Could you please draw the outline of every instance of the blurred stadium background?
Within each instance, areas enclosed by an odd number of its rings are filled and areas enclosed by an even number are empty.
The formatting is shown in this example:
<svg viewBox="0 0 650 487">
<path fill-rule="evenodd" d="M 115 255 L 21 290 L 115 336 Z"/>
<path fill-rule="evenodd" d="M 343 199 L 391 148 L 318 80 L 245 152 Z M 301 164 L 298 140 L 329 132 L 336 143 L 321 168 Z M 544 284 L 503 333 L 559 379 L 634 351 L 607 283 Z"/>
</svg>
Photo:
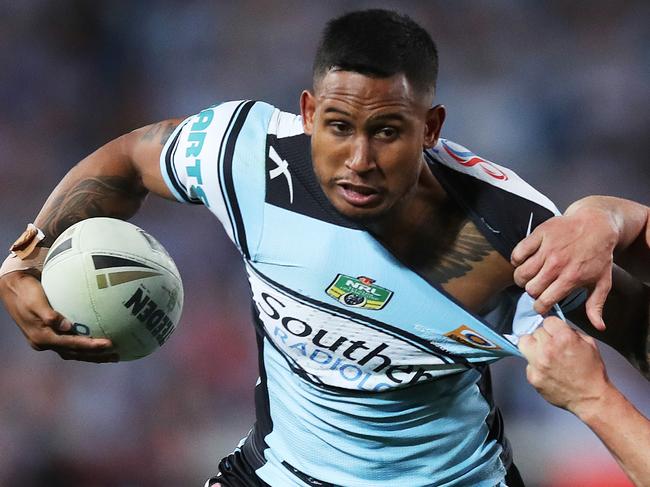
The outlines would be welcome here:
<svg viewBox="0 0 650 487">
<path fill-rule="evenodd" d="M 439 46 L 441 65 L 438 100 L 447 106 L 449 115 L 443 134 L 490 159 L 510 166 L 564 208 L 570 201 L 591 193 L 622 195 L 650 204 L 648 163 L 650 123 L 650 3 L 642 1 L 403 1 L 258 1 L 160 0 L 154 1 L 0 0 L 0 187 L 0 243 L 7 247 L 36 213 L 55 184 L 73 164 L 95 148 L 122 133 L 160 119 L 190 114 L 219 101 L 244 98 L 263 99 L 290 111 L 298 110 L 299 91 L 310 84 L 311 61 L 323 22 L 345 10 L 375 6 L 399 8 L 430 29 Z M 60 361 L 54 354 L 33 352 L 4 311 L 0 315 L 0 486 L 99 487 L 199 486 L 215 470 L 218 459 L 231 450 L 252 424 L 252 393 L 256 378 L 255 347 L 249 314 L 248 293 L 241 264 L 216 221 L 204 210 L 151 199 L 134 221 L 159 238 L 175 258 L 186 282 L 186 304 L 181 326 L 163 350 L 140 362 L 101 366 Z M 630 485 L 590 431 L 569 414 L 545 404 L 525 381 L 523 361 L 510 359 L 495 366 L 495 387 L 518 464 L 530 487 L 607 486 Z M 605 350 L 612 379 L 647 415 L 650 411 L 648 385 L 622 360 Z"/>
</svg>

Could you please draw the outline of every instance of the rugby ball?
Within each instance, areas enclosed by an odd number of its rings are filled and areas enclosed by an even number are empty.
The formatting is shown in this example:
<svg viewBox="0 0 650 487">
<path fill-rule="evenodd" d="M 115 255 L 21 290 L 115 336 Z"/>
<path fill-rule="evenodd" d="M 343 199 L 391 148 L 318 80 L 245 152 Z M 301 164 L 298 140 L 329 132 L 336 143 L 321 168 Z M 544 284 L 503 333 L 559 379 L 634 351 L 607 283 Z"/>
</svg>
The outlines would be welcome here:
<svg viewBox="0 0 650 487">
<path fill-rule="evenodd" d="M 111 339 L 121 361 L 133 360 L 146 356 L 165 343 L 179 322 L 183 303 L 183 290 L 181 278 L 173 260 L 157 240 L 137 226 L 117 219 L 99 217 L 84 220 L 68 228 L 56 240 L 47 254 L 41 278 L 41 282 L 52 308 L 73 322 L 73 333 L 90 337 Z"/>
</svg>

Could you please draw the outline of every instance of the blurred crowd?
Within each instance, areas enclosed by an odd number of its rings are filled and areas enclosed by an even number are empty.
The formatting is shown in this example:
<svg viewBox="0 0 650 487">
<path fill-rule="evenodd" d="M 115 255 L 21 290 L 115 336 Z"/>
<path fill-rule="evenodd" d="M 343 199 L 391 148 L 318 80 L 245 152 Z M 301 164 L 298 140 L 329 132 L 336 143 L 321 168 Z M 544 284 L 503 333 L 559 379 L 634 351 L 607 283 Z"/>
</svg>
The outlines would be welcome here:
<svg viewBox="0 0 650 487">
<path fill-rule="evenodd" d="M 160 119 L 191 114 L 220 101 L 249 98 L 265 100 L 288 111 L 297 111 L 299 91 L 310 86 L 311 62 L 324 21 L 351 8 L 390 7 L 408 13 L 432 33 L 441 53 L 437 99 L 449 109 L 443 135 L 494 161 L 512 167 L 561 207 L 586 194 L 615 194 L 650 204 L 648 160 L 650 145 L 650 3 L 639 0 L 518 2 L 514 0 L 472 1 L 268 1 L 152 0 L 97 2 L 86 0 L 0 0 L 0 189 L 0 245 L 8 246 L 34 216 L 56 183 L 74 163 L 101 144 L 125 132 Z M 157 237 L 174 257 L 184 278 L 186 299 L 181 325 L 165 347 L 144 360 L 100 366 L 61 361 L 55 354 L 33 352 L 6 313 L 0 311 L 0 486 L 131 487 L 202 485 L 203 479 L 215 472 L 218 459 L 229 452 L 252 425 L 253 389 L 258 373 L 247 286 L 239 257 L 207 210 L 150 199 L 134 221 Z M 524 380 L 524 361 L 509 359 L 495 366 L 495 387 L 519 468 L 531 487 L 629 485 L 601 445 L 575 418 L 544 403 Z M 619 358 L 605 351 L 611 378 L 647 415 L 650 411 L 648 385 Z"/>
</svg>

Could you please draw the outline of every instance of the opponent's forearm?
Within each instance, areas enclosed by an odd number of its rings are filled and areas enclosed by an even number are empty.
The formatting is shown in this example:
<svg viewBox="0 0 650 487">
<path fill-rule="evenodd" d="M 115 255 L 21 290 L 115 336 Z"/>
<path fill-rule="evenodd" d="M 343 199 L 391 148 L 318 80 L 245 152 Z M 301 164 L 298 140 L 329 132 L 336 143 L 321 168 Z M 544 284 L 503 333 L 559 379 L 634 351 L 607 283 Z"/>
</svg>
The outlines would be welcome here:
<svg viewBox="0 0 650 487">
<path fill-rule="evenodd" d="M 623 469 L 637 487 L 641 486 L 646 487 L 650 486 L 650 457 L 647 453 L 650 449 L 650 423 L 615 387 L 611 386 L 597 400 L 586 405 L 573 412 L 600 438 L 614 456 Z"/>
<path fill-rule="evenodd" d="M 622 355 L 650 381 L 650 287 L 630 275 L 619 267 L 614 266 L 613 273 L 613 285 L 604 307 L 603 318 L 608 327 L 603 331 L 596 330 L 590 323 L 582 307 L 567 313 L 567 317 L 575 324 L 588 334 L 612 347 Z"/>
<path fill-rule="evenodd" d="M 47 235 L 42 245 L 49 246 L 67 228 L 77 222 L 87 218 L 101 216 L 127 219 L 135 214 L 148 192 L 143 184 L 142 179 L 125 147 L 125 138 L 121 137 L 105 145 L 87 157 L 71 169 L 50 195 L 34 222 Z"/>
</svg>

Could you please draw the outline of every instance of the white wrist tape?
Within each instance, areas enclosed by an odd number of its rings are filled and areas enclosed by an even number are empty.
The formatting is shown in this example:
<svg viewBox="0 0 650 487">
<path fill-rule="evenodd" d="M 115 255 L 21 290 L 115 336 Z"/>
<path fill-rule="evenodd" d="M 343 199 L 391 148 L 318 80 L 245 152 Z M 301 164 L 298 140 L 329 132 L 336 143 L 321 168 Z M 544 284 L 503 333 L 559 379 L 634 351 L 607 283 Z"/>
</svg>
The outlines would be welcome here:
<svg viewBox="0 0 650 487">
<path fill-rule="evenodd" d="M 44 233 L 34 225 L 30 223 L 27 228 L 10 248 L 11 253 L 5 260 L 0 267 L 0 278 L 7 274 L 12 272 L 31 269 L 36 270 L 41 273 L 49 248 L 36 246 L 45 238 Z"/>
</svg>

